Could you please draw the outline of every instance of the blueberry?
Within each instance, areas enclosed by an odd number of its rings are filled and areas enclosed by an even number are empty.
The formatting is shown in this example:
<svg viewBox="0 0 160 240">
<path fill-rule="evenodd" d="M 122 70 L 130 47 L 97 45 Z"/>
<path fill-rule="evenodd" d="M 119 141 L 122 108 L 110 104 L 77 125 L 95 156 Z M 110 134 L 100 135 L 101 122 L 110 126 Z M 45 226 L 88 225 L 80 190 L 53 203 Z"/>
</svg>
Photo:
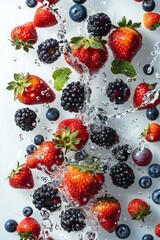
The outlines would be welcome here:
<svg viewBox="0 0 160 240">
<path fill-rule="evenodd" d="M 147 75 L 152 75 L 154 71 L 153 65 L 151 68 L 150 64 L 146 64 L 143 68 L 143 72 Z"/>
<path fill-rule="evenodd" d="M 152 194 L 152 199 L 154 203 L 159 204 L 160 204 L 160 189 L 156 189 Z"/>
<path fill-rule="evenodd" d="M 85 7 L 82 5 L 76 4 L 72 6 L 69 11 L 69 15 L 72 20 L 76 22 L 80 22 L 84 20 L 87 16 L 87 11 Z"/>
<path fill-rule="evenodd" d="M 60 114 L 58 110 L 59 109 L 54 108 L 50 108 L 46 113 L 46 118 L 51 121 L 55 121 L 59 118 Z"/>
<path fill-rule="evenodd" d="M 155 163 L 155 164 L 150 165 L 148 169 L 148 173 L 150 177 L 155 178 L 156 178 L 160 177 L 160 165 Z"/>
<path fill-rule="evenodd" d="M 146 110 L 146 116 L 149 120 L 153 121 L 151 120 L 156 120 L 159 116 L 159 112 L 157 108 L 150 108 Z"/>
<path fill-rule="evenodd" d="M 143 0 L 142 5 L 143 10 L 147 12 L 150 12 L 154 10 L 155 9 L 155 5 L 156 5 L 154 0 Z"/>
<path fill-rule="evenodd" d="M 86 2 L 86 0 L 74 0 L 72 1 L 78 4 L 82 4 Z"/>
<path fill-rule="evenodd" d="M 152 184 L 152 179 L 148 176 L 144 176 L 139 179 L 139 184 L 141 188 L 146 189 L 150 188 Z"/>
<path fill-rule="evenodd" d="M 26 0 L 26 5 L 31 8 L 32 8 L 36 7 L 38 2 L 36 1 L 38 0 Z"/>
<path fill-rule="evenodd" d="M 143 240 L 154 240 L 153 236 L 149 234 L 147 234 L 143 236 L 142 239 Z"/>
<path fill-rule="evenodd" d="M 37 145 L 41 145 L 44 141 L 44 137 L 43 136 L 39 134 L 40 135 L 36 135 L 34 138 L 34 144 Z"/>
<path fill-rule="evenodd" d="M 117 237 L 121 239 L 125 239 L 129 237 L 131 232 L 129 227 L 125 224 L 121 224 L 115 229 L 115 233 Z"/>
<path fill-rule="evenodd" d="M 24 208 L 23 207 L 22 214 L 26 217 L 28 217 L 32 215 L 33 213 L 33 211 L 32 207 L 28 206 Z"/>
<path fill-rule="evenodd" d="M 33 144 L 29 145 L 26 149 L 26 151 L 29 155 L 36 151 L 37 147 L 34 145 Z"/>
<path fill-rule="evenodd" d="M 16 221 L 12 219 L 10 219 L 5 222 L 5 226 L 4 226 L 6 231 L 11 233 L 16 231 L 16 229 L 17 225 L 18 225 Z"/>
</svg>

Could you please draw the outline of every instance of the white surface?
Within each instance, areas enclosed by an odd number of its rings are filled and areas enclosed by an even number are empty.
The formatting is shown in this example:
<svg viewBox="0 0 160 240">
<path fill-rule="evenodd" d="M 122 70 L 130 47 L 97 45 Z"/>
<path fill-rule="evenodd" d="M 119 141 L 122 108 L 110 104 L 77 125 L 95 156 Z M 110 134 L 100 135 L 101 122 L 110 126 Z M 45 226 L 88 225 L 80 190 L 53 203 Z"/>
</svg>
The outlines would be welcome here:
<svg viewBox="0 0 160 240">
<path fill-rule="evenodd" d="M 48 82 L 52 79 L 51 75 L 55 67 L 67 66 L 62 57 L 58 61 L 51 65 L 42 64 L 38 67 L 35 63 L 36 55 L 36 50 L 31 50 L 29 54 L 22 51 L 15 51 L 9 40 L 11 30 L 16 26 L 32 20 L 35 12 L 35 8 L 31 9 L 25 5 L 25 0 L 1 0 L 0 7 L 0 29 L 1 34 L 0 41 L 0 73 L 1 78 L 0 97 L 1 120 L 0 129 L 1 136 L 0 153 L 1 158 L 0 177 L 1 191 L 0 204 L 0 239 L 11 240 L 17 240 L 18 236 L 14 233 L 13 234 L 7 233 L 4 229 L 4 225 L 5 221 L 11 218 L 20 221 L 23 217 L 21 213 L 22 209 L 27 205 L 31 205 L 31 199 L 30 195 L 34 190 L 16 190 L 11 188 L 8 183 L 7 178 L 12 168 L 14 168 L 17 161 L 25 162 L 25 148 L 32 142 L 35 135 L 41 133 L 49 140 L 56 127 L 56 125 L 60 120 L 72 116 L 61 110 L 61 118 L 55 124 L 51 124 L 45 117 L 46 108 L 42 106 L 30 107 L 38 110 L 38 115 L 40 122 L 35 130 L 26 134 L 21 131 L 14 123 L 14 114 L 17 109 L 25 106 L 17 101 L 13 103 L 13 94 L 6 90 L 7 83 L 13 79 L 13 73 L 23 72 L 25 73 L 29 72 L 39 76 Z M 159 206 L 153 203 L 150 197 L 152 192 L 159 187 L 159 179 L 153 179 L 153 184 L 151 188 L 147 190 L 143 190 L 139 187 L 138 182 L 139 177 L 147 173 L 147 167 L 139 169 L 132 166 L 136 176 L 136 182 L 127 190 L 116 188 L 110 181 L 110 179 L 107 175 L 107 186 L 108 192 L 118 198 L 122 207 L 122 213 L 120 223 L 127 223 L 131 229 L 131 234 L 128 240 L 140 240 L 144 234 L 153 233 L 154 226 L 160 222 L 159 213 L 160 215 Z M 124 15 L 129 19 L 138 22 L 142 20 L 143 11 L 141 5 L 133 0 L 105 0 L 101 1 L 93 0 L 87 0 L 85 4 L 88 10 L 88 15 L 99 11 L 107 13 L 115 25 Z M 113 119 L 109 120 L 109 124 L 116 128 L 124 139 L 126 139 L 131 143 L 133 148 L 137 146 L 137 138 L 149 121 L 145 116 L 145 111 L 140 111 L 128 115 L 118 119 Z M 154 32 L 150 32 L 142 26 L 140 30 L 143 36 L 143 46 L 134 59 L 133 63 L 138 73 L 140 74 L 136 82 L 129 84 L 133 90 L 136 85 L 144 79 L 149 82 L 155 82 L 155 76 L 147 77 L 143 74 L 142 69 L 143 65 L 152 61 L 151 53 L 154 44 L 159 41 L 160 29 Z M 100 89 L 106 85 L 103 81 L 103 72 L 107 73 L 107 80 L 112 81 L 115 76 L 110 73 L 110 61 L 113 59 L 111 53 L 109 60 L 105 67 L 95 78 L 92 85 L 94 94 L 92 98 L 94 105 L 105 108 L 107 112 L 111 113 L 121 111 L 129 108 L 132 104 L 132 95 L 128 102 L 123 105 L 116 111 L 112 105 L 107 109 L 100 102 L 105 99 Z M 131 221 L 126 209 L 128 202 L 135 197 L 144 198 L 151 206 L 152 214 L 146 218 L 146 223 Z M 60 0 L 58 6 L 63 7 L 61 8 L 62 18 L 67 17 L 67 38 L 86 33 L 85 27 L 85 23 L 75 23 L 70 20 L 68 16 L 69 7 L 73 4 L 73 1 L 64 0 Z M 59 28 L 59 25 L 45 29 L 37 29 L 39 37 L 37 45 L 48 38 L 55 37 Z M 159 162 L 159 143 L 150 144 L 146 144 L 153 152 L 153 162 Z M 117 240 L 115 234 L 109 234 L 105 231 L 101 229 L 99 236 L 99 240 Z M 52 236 L 56 236 L 55 240 L 62 240 L 60 232 L 55 230 Z M 71 80 L 78 80 L 79 76 L 73 69 Z M 159 64 L 160 58 L 158 58 L 155 67 L 155 72 L 160 72 Z M 58 94 L 57 99 L 51 106 L 59 107 Z M 154 12 L 160 12 L 160 4 L 157 0 L 157 6 Z M 54 129 L 49 133 L 42 128 L 47 125 L 49 129 Z M 66 235 L 66 240 L 73 238 L 73 235 Z M 35 209 L 34 216 L 40 218 L 38 213 Z M 39 172 L 33 171 L 35 179 Z M 20 133 L 24 139 L 20 141 Z M 125 76 L 120 76 L 125 80 Z M 38 180 L 35 187 L 39 184 Z"/>
</svg>

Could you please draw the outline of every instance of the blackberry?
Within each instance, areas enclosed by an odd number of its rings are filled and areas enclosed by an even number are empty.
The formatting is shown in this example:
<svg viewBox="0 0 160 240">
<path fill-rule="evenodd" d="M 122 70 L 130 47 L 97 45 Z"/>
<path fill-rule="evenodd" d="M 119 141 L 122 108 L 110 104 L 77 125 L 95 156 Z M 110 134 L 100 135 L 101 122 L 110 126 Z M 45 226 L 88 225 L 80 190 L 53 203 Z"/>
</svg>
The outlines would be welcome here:
<svg viewBox="0 0 160 240">
<path fill-rule="evenodd" d="M 49 184 L 45 184 L 43 185 L 34 191 L 33 197 L 33 201 L 32 201 L 35 206 L 38 210 L 40 210 L 44 207 L 45 208 L 52 212 L 53 212 L 60 209 L 61 207 L 61 200 L 58 189 L 54 188 L 53 187 L 53 186 Z"/>
<path fill-rule="evenodd" d="M 69 232 L 75 231 L 79 231 L 84 229 L 86 225 L 86 218 L 84 213 L 81 209 L 75 208 L 70 208 L 64 211 L 62 211 L 60 218 L 60 222 L 63 229 Z"/>
<path fill-rule="evenodd" d="M 134 173 L 131 167 L 127 165 L 127 164 L 123 162 L 119 162 L 119 163 L 111 167 L 109 175 L 111 176 L 112 181 L 115 186 L 124 188 L 125 189 L 126 189 L 134 183 L 135 177 Z"/>
<path fill-rule="evenodd" d="M 84 86 L 79 83 L 81 82 L 73 82 L 69 84 L 68 84 L 66 88 L 62 90 L 61 102 L 61 106 L 62 106 L 64 110 L 71 112 L 78 112 L 79 110 L 83 108 L 85 99 L 85 95 Z"/>
<path fill-rule="evenodd" d="M 20 127 L 21 129 L 25 131 L 29 131 L 33 130 L 36 126 L 36 122 L 37 116 L 35 112 L 27 107 L 27 108 L 18 109 L 15 113 L 15 121 L 16 125 Z"/>
<path fill-rule="evenodd" d="M 130 145 L 129 144 L 125 144 L 123 145 L 119 145 L 113 148 L 112 151 L 112 155 L 115 156 L 116 159 L 120 161 L 127 161 L 129 156 L 130 155 L 132 150 Z"/>
<path fill-rule="evenodd" d="M 116 131 L 112 128 L 111 127 L 100 124 L 91 124 L 90 129 L 90 137 L 91 141 L 101 147 L 103 147 L 108 148 L 117 143 L 118 143 L 119 139 L 119 137 Z"/>
<path fill-rule="evenodd" d="M 116 104 L 122 104 L 129 100 L 130 94 L 130 89 L 127 84 L 123 82 L 124 81 L 120 79 L 116 79 L 116 81 L 112 82 L 109 83 L 107 88 L 106 91 L 107 96 L 111 102 L 114 102 Z"/>
<path fill-rule="evenodd" d="M 41 43 L 38 47 L 37 51 L 38 59 L 42 62 L 49 64 L 55 62 L 61 55 L 61 53 L 59 49 L 59 44 L 57 40 L 55 39 L 49 38 L 51 39 L 48 39 Z"/>
<path fill-rule="evenodd" d="M 110 18 L 104 13 L 96 13 L 98 14 L 94 14 L 90 16 L 89 17 L 87 21 L 88 25 L 87 23 L 87 27 L 88 33 L 92 36 L 105 36 L 110 32 L 112 25 Z"/>
</svg>

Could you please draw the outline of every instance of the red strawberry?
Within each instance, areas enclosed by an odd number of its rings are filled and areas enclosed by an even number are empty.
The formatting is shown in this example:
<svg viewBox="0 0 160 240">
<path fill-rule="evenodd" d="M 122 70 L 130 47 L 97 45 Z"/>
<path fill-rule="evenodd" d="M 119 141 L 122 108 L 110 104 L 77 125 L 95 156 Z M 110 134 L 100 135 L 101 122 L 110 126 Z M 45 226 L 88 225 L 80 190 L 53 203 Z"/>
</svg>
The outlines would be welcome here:
<svg viewBox="0 0 160 240">
<path fill-rule="evenodd" d="M 20 165 L 19 166 L 19 161 L 17 164 L 17 168 L 13 170 L 12 171 L 9 177 L 9 182 L 10 186 L 14 188 L 31 189 L 34 187 L 34 182 L 31 170 L 24 164 Z"/>
<path fill-rule="evenodd" d="M 138 220 L 142 219 L 143 222 L 144 220 L 144 218 L 148 216 L 151 212 L 150 210 L 150 206 L 145 201 L 141 199 L 136 198 L 131 201 L 130 202 L 128 205 L 128 212 L 130 216 L 131 216 L 133 220 Z"/>
<path fill-rule="evenodd" d="M 37 221 L 36 219 L 29 217 L 27 217 L 22 220 L 22 221 L 18 223 L 16 230 L 18 234 L 20 237 L 20 239 L 31 239 L 35 240 L 39 237 L 41 229 L 40 225 Z"/>
<path fill-rule="evenodd" d="M 143 23 L 146 28 L 153 31 L 153 30 L 157 30 L 155 29 L 160 26 L 160 14 L 152 12 L 148 12 L 144 14 L 143 17 Z"/>
<path fill-rule="evenodd" d="M 54 92 L 44 80 L 37 76 L 29 74 L 28 72 L 26 76 L 25 77 L 23 73 L 17 73 L 19 74 L 14 74 L 14 77 L 15 81 L 9 82 L 8 85 L 7 89 L 10 90 L 14 90 L 14 100 L 18 99 L 21 102 L 28 105 L 37 104 L 50 103 L 54 101 L 55 99 L 55 94 Z"/>
<path fill-rule="evenodd" d="M 144 129 L 144 131 L 140 134 L 149 142 L 156 142 L 160 141 L 160 125 L 154 122 L 149 124 L 148 125 L 146 129 Z"/>
<path fill-rule="evenodd" d="M 60 1 L 58 0 L 47 0 L 47 1 L 50 5 L 55 4 Z M 45 1 L 43 0 L 37 0 L 38 2 L 43 3 Z"/>
<path fill-rule="evenodd" d="M 26 161 L 26 165 L 30 168 L 34 168 L 41 169 L 39 165 L 39 164 L 42 165 L 46 166 L 49 169 L 47 170 L 52 170 L 52 167 L 55 163 L 55 165 L 60 166 L 62 163 L 62 153 L 61 149 L 57 148 L 57 146 L 51 141 L 47 141 L 43 143 L 42 143 L 36 151 L 27 157 Z"/>
<path fill-rule="evenodd" d="M 160 98 L 158 98 L 152 103 L 146 103 L 143 107 L 142 105 L 145 101 L 145 94 L 150 91 L 155 89 L 155 87 L 157 83 L 152 84 L 148 84 L 148 83 L 143 82 L 139 84 L 138 84 L 134 92 L 133 101 L 133 103 L 134 107 L 138 108 L 138 110 L 146 109 L 151 108 L 157 106 L 160 102 Z"/>
<path fill-rule="evenodd" d="M 140 23 L 132 23 L 131 19 L 127 22 L 125 17 L 123 17 L 121 22 L 118 23 L 119 27 L 116 27 L 116 29 L 112 31 L 108 38 L 108 44 L 112 51 L 113 55 L 115 59 L 122 59 L 131 62 L 133 58 L 140 49 L 142 45 L 142 35 L 135 29 L 139 27 L 140 27 Z"/>
<path fill-rule="evenodd" d="M 93 209 L 93 213 L 97 216 L 99 224 L 107 231 L 110 233 L 114 232 L 115 229 L 118 225 L 119 220 L 121 212 L 121 207 L 119 201 L 113 197 L 106 197 L 102 198 L 98 198 L 96 202 L 94 204 Z"/>
<path fill-rule="evenodd" d="M 37 238 L 39 239 L 37 240 L 54 240 L 52 237 L 48 236 L 44 238 L 44 237 Z"/>
<path fill-rule="evenodd" d="M 156 236 L 159 237 L 160 237 L 160 224 L 158 224 L 155 226 L 155 230 L 154 231 Z"/>
<path fill-rule="evenodd" d="M 84 37 L 75 37 L 71 39 L 71 53 L 72 54 L 68 53 L 65 55 L 65 59 L 69 65 L 71 65 L 78 73 L 82 74 L 85 70 L 85 65 L 88 69 L 90 74 L 93 74 L 97 72 L 103 67 L 106 62 L 108 58 L 108 53 L 107 49 L 105 45 L 106 41 L 98 37 L 85 39 Z"/>
<path fill-rule="evenodd" d="M 55 16 L 50 9 L 51 8 L 47 8 L 44 6 L 40 6 L 36 11 L 34 17 L 33 24 L 34 22 L 35 27 L 41 28 L 50 27 L 56 25 L 58 23 L 56 18 Z"/>
<path fill-rule="evenodd" d="M 78 150 L 82 149 L 87 142 L 88 140 L 89 135 L 87 129 L 87 127 L 83 125 L 83 123 L 80 119 L 74 118 L 70 119 L 66 119 L 60 122 L 57 128 L 56 134 L 55 135 L 55 139 L 52 140 L 60 147 L 64 147 L 66 151 L 66 152 L 72 150 Z"/>
<path fill-rule="evenodd" d="M 38 37 L 36 29 L 33 23 L 34 22 L 29 22 L 22 25 L 16 26 L 11 32 L 11 38 L 12 46 L 15 46 L 16 51 L 17 50 L 23 48 L 27 53 L 29 50 L 29 48 L 33 48 L 33 46 L 32 45 L 36 43 L 38 39 Z"/>
</svg>

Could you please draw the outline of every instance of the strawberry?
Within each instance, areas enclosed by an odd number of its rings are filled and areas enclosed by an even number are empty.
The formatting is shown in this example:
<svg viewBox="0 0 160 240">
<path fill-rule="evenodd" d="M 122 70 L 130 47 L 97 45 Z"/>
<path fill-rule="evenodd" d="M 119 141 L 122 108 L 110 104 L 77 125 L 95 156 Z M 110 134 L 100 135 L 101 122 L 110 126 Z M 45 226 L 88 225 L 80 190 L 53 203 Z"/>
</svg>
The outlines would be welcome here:
<svg viewBox="0 0 160 240">
<path fill-rule="evenodd" d="M 66 62 L 74 68 L 77 72 L 81 74 L 85 71 L 85 67 L 87 67 L 89 71 L 90 75 L 96 73 L 103 67 L 106 62 L 108 58 L 108 53 L 107 49 L 105 45 L 106 41 L 101 39 L 100 37 L 94 37 L 96 38 L 91 37 L 86 39 L 87 38 L 81 37 L 73 37 L 70 42 L 71 42 L 71 53 L 66 53 L 65 58 Z"/>
<path fill-rule="evenodd" d="M 119 220 L 121 212 L 121 207 L 119 201 L 113 197 L 105 197 L 101 198 L 98 198 L 96 202 L 94 204 L 93 209 L 93 213 L 97 216 L 99 224 L 107 231 L 110 233 L 114 232 L 115 229 L 118 225 Z"/>
<path fill-rule="evenodd" d="M 144 129 L 144 130 L 141 134 L 141 136 L 145 137 L 145 139 L 149 142 L 156 142 L 160 141 L 160 125 L 157 123 L 153 122 L 149 124 L 148 125 L 146 129 Z"/>
<path fill-rule="evenodd" d="M 132 200 L 131 200 L 128 205 L 128 212 L 129 214 L 132 218 L 132 220 L 140 220 L 144 221 L 144 218 L 148 216 L 151 212 L 150 210 L 150 206 L 145 201 L 141 199 L 136 198 Z"/>
<path fill-rule="evenodd" d="M 160 224 L 157 224 L 155 227 L 154 231 L 156 236 L 159 237 L 160 237 Z"/>
<path fill-rule="evenodd" d="M 9 178 L 9 182 L 10 186 L 14 188 L 27 189 L 32 189 L 34 186 L 34 182 L 32 173 L 30 169 L 24 164 L 20 165 L 18 161 L 16 169 L 13 169 L 8 178 Z"/>
<path fill-rule="evenodd" d="M 20 239 L 25 239 L 23 240 L 31 239 L 35 240 L 39 237 L 41 229 L 40 225 L 37 221 L 37 220 L 31 217 L 27 217 L 25 218 L 21 221 L 18 224 L 16 228 L 16 230 L 18 234 L 20 237 Z"/>
<path fill-rule="evenodd" d="M 89 137 L 88 130 L 87 132 L 87 127 L 83 125 L 83 123 L 80 119 L 74 118 L 70 118 L 72 119 L 66 119 L 61 121 L 58 126 L 53 140 L 57 145 L 59 147 L 65 148 L 66 153 L 67 152 L 71 150 L 78 150 L 82 149 L 87 142 Z"/>
<path fill-rule="evenodd" d="M 10 40 L 12 44 L 13 47 L 14 45 L 16 50 L 23 48 L 27 53 L 31 47 L 32 49 L 33 47 L 32 45 L 36 43 L 38 39 L 38 37 L 36 29 L 33 23 L 34 22 L 28 22 L 22 25 L 16 26 L 11 32 L 11 39 L 13 40 Z"/>
<path fill-rule="evenodd" d="M 99 166 L 86 164 L 77 165 L 73 163 L 71 164 L 66 167 L 67 171 L 64 172 L 64 176 L 62 182 L 62 186 L 65 192 L 67 198 L 73 203 L 77 203 L 80 205 L 78 206 L 86 205 L 90 199 L 96 195 L 101 189 L 105 179 L 103 174 L 99 172 Z"/>
<path fill-rule="evenodd" d="M 139 83 L 135 89 L 133 99 L 133 104 L 135 108 L 139 108 L 137 109 L 139 110 L 151 108 L 157 106 L 160 102 L 160 98 L 155 99 L 154 102 L 150 103 L 146 103 L 144 106 L 143 104 L 145 101 L 145 95 L 150 91 L 155 89 L 157 83 L 151 84 L 145 83 L 147 82 L 141 82 L 143 83 Z M 151 97 L 153 97 L 152 94 Z"/>
<path fill-rule="evenodd" d="M 60 166 L 62 163 L 62 154 L 61 149 L 57 148 L 57 146 L 51 141 L 45 141 L 47 142 L 43 142 L 36 151 L 27 157 L 26 161 L 26 165 L 30 168 L 34 168 L 41 169 L 41 168 L 39 165 L 39 164 L 45 166 L 51 171 L 54 164 L 58 166 Z"/>
<path fill-rule="evenodd" d="M 43 6 L 40 6 L 36 11 L 34 17 L 33 24 L 34 22 L 35 27 L 42 28 L 50 27 L 56 25 L 58 22 L 55 16 L 52 12 L 50 8 L 47 8 Z"/>
<path fill-rule="evenodd" d="M 60 1 L 58 0 L 47 0 L 47 1 L 50 5 L 55 4 Z M 43 3 L 45 1 L 43 0 L 37 0 L 38 2 Z"/>
<path fill-rule="evenodd" d="M 15 81 L 9 82 L 8 85 L 7 89 L 10 90 L 14 90 L 14 100 L 18 99 L 20 102 L 28 105 L 37 104 L 50 103 L 54 101 L 55 99 L 55 94 L 54 92 L 44 80 L 37 76 L 27 73 L 27 75 L 25 77 L 23 73 L 20 73 L 16 74 L 15 72 L 14 77 Z"/>
<path fill-rule="evenodd" d="M 156 30 L 156 28 L 160 26 L 160 14 L 152 12 L 148 12 L 144 14 L 143 17 L 143 23 L 146 28 L 152 31 L 155 30 Z"/>
<path fill-rule="evenodd" d="M 132 23 L 131 19 L 130 21 L 129 19 L 128 23 L 125 17 L 123 17 L 121 22 L 118 23 L 119 27 L 115 27 L 116 29 L 111 32 L 108 38 L 108 44 L 112 51 L 113 55 L 115 59 L 122 59 L 131 62 L 133 58 L 140 49 L 142 45 L 142 35 L 136 30 L 139 26 L 140 28 L 141 23 Z"/>
</svg>

